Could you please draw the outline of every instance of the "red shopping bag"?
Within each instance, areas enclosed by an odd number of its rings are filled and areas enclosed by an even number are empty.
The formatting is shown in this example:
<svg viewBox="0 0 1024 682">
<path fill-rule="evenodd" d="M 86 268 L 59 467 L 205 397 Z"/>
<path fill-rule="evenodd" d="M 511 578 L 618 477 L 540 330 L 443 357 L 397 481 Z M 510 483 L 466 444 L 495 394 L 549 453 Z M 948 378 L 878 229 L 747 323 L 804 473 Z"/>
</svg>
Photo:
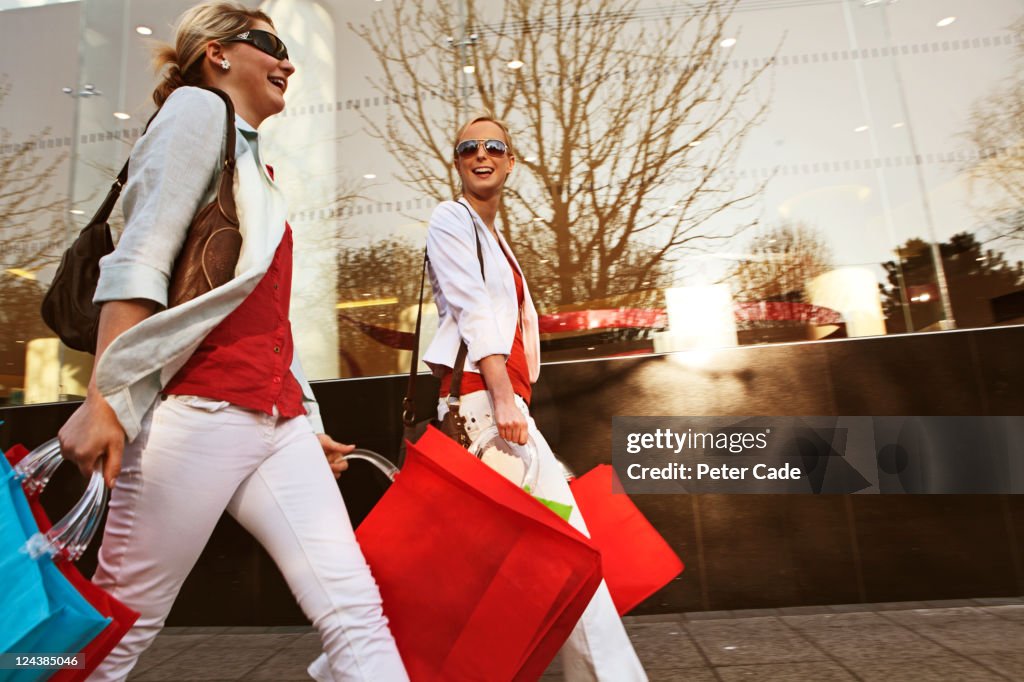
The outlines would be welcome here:
<svg viewBox="0 0 1024 682">
<path fill-rule="evenodd" d="M 536 680 L 545 670 L 574 627 L 601 581 L 600 555 L 585 538 L 540 503 L 432 427 L 416 444 L 408 444 L 405 464 L 392 485 L 355 532 L 381 592 L 384 610 L 411 680 L 479 681 Z"/>
<path fill-rule="evenodd" d="M 571 481 L 570 488 L 589 531 L 593 545 L 601 551 L 604 578 L 620 616 L 626 614 L 681 573 L 684 568 L 683 562 L 634 504 L 626 494 L 612 493 L 613 489 L 621 491 L 621 485 L 611 465 L 602 464 L 584 475 Z"/>
<path fill-rule="evenodd" d="M 49 682 L 78 682 L 85 679 L 93 672 L 128 631 L 141 614 L 129 608 L 84 577 L 72 562 L 60 561 L 55 564 L 71 585 L 101 614 L 111 618 L 110 624 L 82 650 L 86 667 L 79 669 L 66 668 L 58 670 L 49 678 Z M 52 525 L 37 496 L 27 495 L 32 513 L 41 532 L 46 533 Z M 19 444 L 11 447 L 6 453 L 9 462 L 14 465 L 29 453 L 23 445 Z"/>
</svg>

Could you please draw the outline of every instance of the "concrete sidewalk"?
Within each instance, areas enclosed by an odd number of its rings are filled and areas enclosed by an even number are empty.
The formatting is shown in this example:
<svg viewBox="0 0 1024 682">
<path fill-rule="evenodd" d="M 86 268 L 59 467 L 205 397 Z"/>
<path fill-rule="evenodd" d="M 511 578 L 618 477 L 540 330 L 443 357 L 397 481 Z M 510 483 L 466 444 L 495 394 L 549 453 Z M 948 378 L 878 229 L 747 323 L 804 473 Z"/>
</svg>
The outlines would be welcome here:
<svg viewBox="0 0 1024 682">
<path fill-rule="evenodd" d="M 652 682 L 675 680 L 694 682 L 746 680 L 771 681 L 829 681 L 862 680 L 871 682 L 1024 680 L 1024 598 L 849 605 L 625 617 L 627 629 Z M 318 635 L 307 627 L 195 627 L 166 629 L 140 661 L 130 680 L 184 682 L 194 680 L 308 680 L 304 669 L 320 651 Z M 557 659 L 542 681 L 562 680 Z"/>
</svg>

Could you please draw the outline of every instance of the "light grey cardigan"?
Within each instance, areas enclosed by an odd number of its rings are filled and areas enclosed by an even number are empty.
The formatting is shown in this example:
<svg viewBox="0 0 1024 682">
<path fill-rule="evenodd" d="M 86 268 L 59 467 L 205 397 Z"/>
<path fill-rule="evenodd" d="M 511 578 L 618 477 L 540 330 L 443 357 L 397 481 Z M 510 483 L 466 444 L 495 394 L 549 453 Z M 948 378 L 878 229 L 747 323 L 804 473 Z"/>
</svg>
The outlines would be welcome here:
<svg viewBox="0 0 1024 682">
<path fill-rule="evenodd" d="M 284 233 L 287 210 L 286 201 L 259 158 L 259 133 L 237 115 L 235 195 L 243 244 L 234 280 L 180 306 L 165 308 L 171 271 L 195 211 L 212 199 L 222 163 L 226 132 L 225 104 L 214 94 L 199 88 L 182 87 L 172 93 L 147 131 L 132 150 L 123 201 L 125 228 L 115 251 L 100 261 L 101 272 L 94 302 L 142 298 L 158 302 L 160 311 L 121 334 L 108 346 L 95 369 L 98 389 L 114 410 L 130 442 L 139 434 L 142 420 L 162 390 L 193 353 L 203 339 L 253 291 L 267 271 Z M 305 409 L 315 433 L 324 432 L 319 409 L 295 354 L 290 368 L 302 388 Z"/>
</svg>

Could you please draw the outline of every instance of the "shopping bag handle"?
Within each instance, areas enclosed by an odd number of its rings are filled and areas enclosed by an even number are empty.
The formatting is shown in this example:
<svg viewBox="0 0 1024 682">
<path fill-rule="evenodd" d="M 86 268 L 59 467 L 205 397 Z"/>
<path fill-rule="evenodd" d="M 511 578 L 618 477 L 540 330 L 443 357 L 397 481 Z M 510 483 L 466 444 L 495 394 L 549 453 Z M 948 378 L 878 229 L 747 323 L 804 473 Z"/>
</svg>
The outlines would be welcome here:
<svg viewBox="0 0 1024 682">
<path fill-rule="evenodd" d="M 108 491 L 101 471 L 93 471 L 85 492 L 72 509 L 46 532 L 38 532 L 28 539 L 22 549 L 35 560 L 46 554 L 52 558 L 74 562 L 81 556 L 98 529 L 107 501 Z M 44 488 L 63 459 L 58 439 L 54 438 L 32 451 L 14 468 L 15 476 L 20 479 L 27 494 L 36 495 Z"/>
<path fill-rule="evenodd" d="M 36 496 L 44 489 L 63 460 L 58 439 L 54 438 L 44 443 L 23 457 L 14 468 L 14 476 L 20 480 L 27 496 Z"/>
<path fill-rule="evenodd" d="M 481 431 L 469 447 L 468 451 L 479 459 L 484 456 L 483 446 L 496 439 L 500 439 L 507 443 L 512 455 L 520 458 L 525 463 L 523 478 L 517 485 L 530 491 L 535 491 L 539 480 L 539 473 L 540 457 L 535 443 L 532 436 L 528 436 L 527 444 L 523 445 L 512 443 L 502 438 L 496 425 L 491 425 Z"/>
<path fill-rule="evenodd" d="M 344 457 L 345 461 L 356 460 L 360 460 L 369 462 L 388 477 L 389 481 L 393 482 L 400 471 L 389 459 L 380 454 L 370 450 L 361 448 L 355 450 Z"/>
</svg>

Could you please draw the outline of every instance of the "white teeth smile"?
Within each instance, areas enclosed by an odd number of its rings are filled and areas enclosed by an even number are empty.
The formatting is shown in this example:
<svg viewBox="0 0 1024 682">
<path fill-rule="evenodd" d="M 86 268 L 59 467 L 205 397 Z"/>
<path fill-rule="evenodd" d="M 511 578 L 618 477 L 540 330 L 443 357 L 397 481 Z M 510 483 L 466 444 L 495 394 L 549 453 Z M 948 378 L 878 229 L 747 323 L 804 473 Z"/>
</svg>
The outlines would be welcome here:
<svg viewBox="0 0 1024 682">
<path fill-rule="evenodd" d="M 478 168 L 473 170 L 473 173 L 479 175 L 489 175 L 494 172 L 494 169 L 488 168 Z"/>
<path fill-rule="evenodd" d="M 282 78 L 276 77 L 271 77 L 267 79 L 273 84 L 278 87 L 283 91 L 285 89 L 285 85 L 286 81 Z"/>
</svg>

